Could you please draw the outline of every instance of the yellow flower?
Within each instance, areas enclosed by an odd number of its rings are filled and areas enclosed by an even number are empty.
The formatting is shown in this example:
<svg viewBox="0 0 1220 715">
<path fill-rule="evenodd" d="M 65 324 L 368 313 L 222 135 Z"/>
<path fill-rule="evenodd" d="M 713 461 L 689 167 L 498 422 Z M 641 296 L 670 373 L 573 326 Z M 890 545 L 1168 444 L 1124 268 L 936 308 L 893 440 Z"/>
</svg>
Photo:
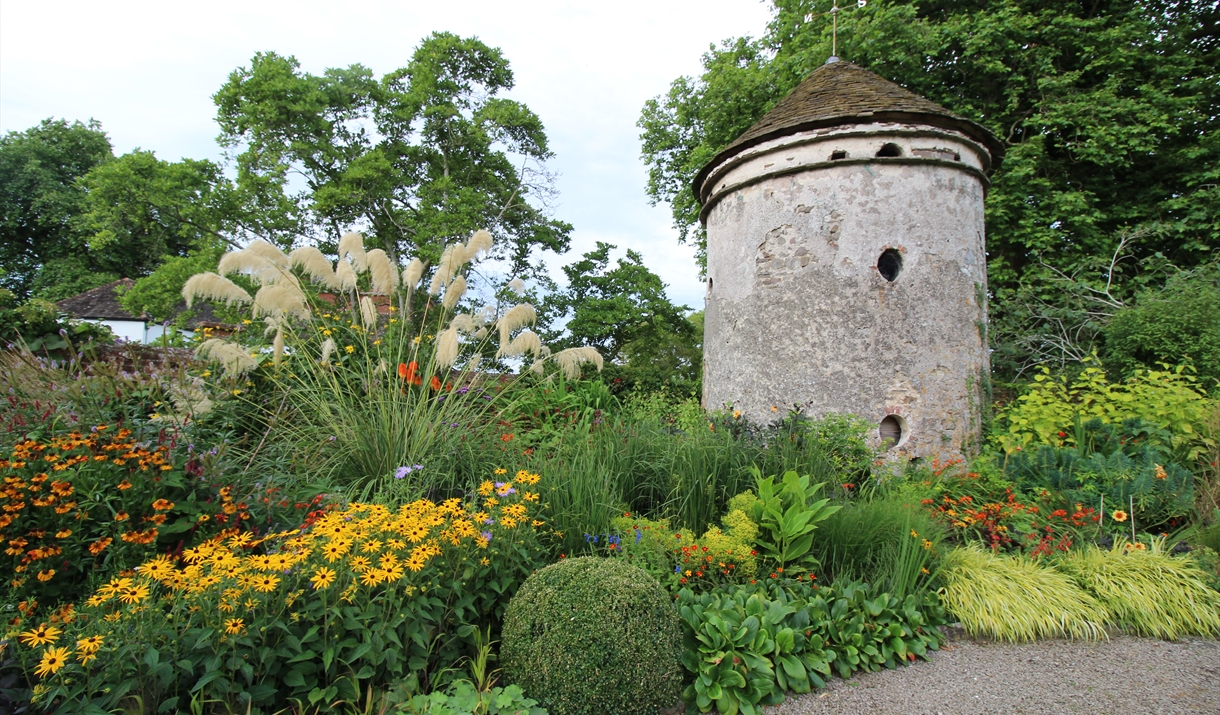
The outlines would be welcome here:
<svg viewBox="0 0 1220 715">
<path fill-rule="evenodd" d="M 31 647 L 47 644 L 53 644 L 57 639 L 61 631 L 56 628 L 48 626 L 44 624 L 30 631 L 18 635 L 19 641 Z"/>
<path fill-rule="evenodd" d="M 41 677 L 54 674 L 66 664 L 67 660 L 71 653 L 65 646 L 60 648 L 53 648 L 45 651 L 38 666 L 34 672 Z"/>
<path fill-rule="evenodd" d="M 484 480 L 477 489 L 477 491 L 480 496 L 486 497 L 491 495 L 495 488 L 494 483 L 488 480 Z"/>
<path fill-rule="evenodd" d="M 133 586 L 121 591 L 117 594 L 119 599 L 122 603 L 130 605 L 142 602 L 148 596 L 149 592 L 148 586 L 144 584 Z"/>
<path fill-rule="evenodd" d="M 89 653 L 78 651 L 77 653 L 77 657 L 79 661 L 82 665 L 87 665 L 91 662 L 97 658 L 96 653 Z"/>
<path fill-rule="evenodd" d="M 1128 519 L 1128 515 L 1125 511 L 1121 510 L 1117 510 L 1112 512 L 1111 516 L 1114 521 L 1120 522 L 1124 522 Z"/>
<path fill-rule="evenodd" d="M 254 590 L 260 592 L 269 592 L 275 589 L 280 584 L 280 577 L 269 574 L 264 574 L 255 578 L 253 585 Z"/>
<path fill-rule="evenodd" d="M 498 468 L 494 470 L 494 474 L 497 475 L 502 475 L 507 473 L 507 470 L 503 468 Z"/>
<path fill-rule="evenodd" d="M 481 565 L 486 566 L 490 565 L 490 560 L 486 557 L 485 557 L 480 560 Z"/>
<path fill-rule="evenodd" d="M 78 653 L 90 654 L 96 652 L 103 644 L 104 639 L 103 636 L 96 635 L 77 640 L 77 649 Z"/>
<path fill-rule="evenodd" d="M 328 588 L 334 582 L 336 577 L 336 572 L 326 567 L 319 567 L 312 578 L 310 580 L 316 590 L 320 590 Z"/>
<path fill-rule="evenodd" d="M 355 349 L 352 345 L 346 345 L 344 349 L 346 353 L 350 354 L 354 353 Z"/>
<path fill-rule="evenodd" d="M 232 619 L 226 619 L 225 624 L 225 633 L 232 635 L 240 635 L 244 630 L 244 619 L 240 618 L 234 618 Z"/>
</svg>

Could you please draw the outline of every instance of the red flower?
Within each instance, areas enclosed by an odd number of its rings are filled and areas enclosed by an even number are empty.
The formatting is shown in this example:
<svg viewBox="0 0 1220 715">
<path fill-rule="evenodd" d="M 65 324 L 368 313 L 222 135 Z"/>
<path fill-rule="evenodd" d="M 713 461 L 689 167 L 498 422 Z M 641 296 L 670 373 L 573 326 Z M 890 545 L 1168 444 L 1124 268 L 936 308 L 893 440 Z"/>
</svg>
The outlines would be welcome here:
<svg viewBox="0 0 1220 715">
<path fill-rule="evenodd" d="M 430 380 L 430 386 L 432 390 L 436 391 L 441 389 L 442 385 L 440 381 L 436 376 L 432 376 Z"/>
<path fill-rule="evenodd" d="M 408 363 L 399 363 L 398 368 L 398 376 L 413 385 L 421 385 L 423 380 L 419 372 L 419 365 L 415 360 Z"/>
</svg>

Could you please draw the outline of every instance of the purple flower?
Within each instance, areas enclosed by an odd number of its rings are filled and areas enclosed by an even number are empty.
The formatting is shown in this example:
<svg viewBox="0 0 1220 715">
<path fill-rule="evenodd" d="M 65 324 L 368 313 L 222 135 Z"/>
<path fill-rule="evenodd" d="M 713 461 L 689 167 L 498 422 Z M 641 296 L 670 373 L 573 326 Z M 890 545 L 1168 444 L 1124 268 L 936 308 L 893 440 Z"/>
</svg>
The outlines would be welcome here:
<svg viewBox="0 0 1220 715">
<path fill-rule="evenodd" d="M 394 475 L 395 479 L 402 479 L 413 471 L 412 467 L 408 466 L 399 466 L 395 471 Z"/>
<path fill-rule="evenodd" d="M 481 535 L 484 540 L 490 542 L 492 538 L 492 533 L 489 531 L 484 531 Z"/>
<path fill-rule="evenodd" d="M 488 517 L 489 518 L 485 518 L 483 523 L 488 524 L 494 524 L 494 520 L 492 518 Z"/>
</svg>

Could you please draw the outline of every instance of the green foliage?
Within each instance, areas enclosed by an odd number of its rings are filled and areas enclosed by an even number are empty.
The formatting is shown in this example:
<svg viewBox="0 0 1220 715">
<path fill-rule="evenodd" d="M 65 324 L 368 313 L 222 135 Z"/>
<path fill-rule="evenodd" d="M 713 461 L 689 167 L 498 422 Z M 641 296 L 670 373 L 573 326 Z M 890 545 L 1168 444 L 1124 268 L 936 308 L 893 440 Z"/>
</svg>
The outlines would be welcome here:
<svg viewBox="0 0 1220 715">
<path fill-rule="evenodd" d="M 1007 0 L 985 3 L 877 0 L 839 17 L 838 54 L 991 129 L 1006 145 L 1006 155 L 987 196 L 990 308 L 995 369 L 1010 376 L 1023 368 L 1036 348 L 1053 345 L 1063 325 L 1087 325 L 1099 304 L 1081 299 L 1066 317 L 1052 312 L 1064 302 L 1061 276 L 1071 276 L 1103 296 L 1108 289 L 1121 298 L 1161 278 L 1158 270 L 1167 261 L 1186 268 L 1210 261 L 1220 232 L 1220 114 L 1213 7 L 1208 3 L 1135 2 L 1059 3 Z M 667 93 L 646 103 L 639 120 L 652 200 L 669 204 L 682 239 L 704 245 L 691 181 L 699 169 L 758 119 L 831 54 L 829 21 L 805 22 L 805 14 L 829 10 L 826 2 L 776 0 L 774 16 L 761 37 L 728 39 L 704 54 L 700 76 L 676 78 Z M 1109 271 L 1117 236 L 1125 230 L 1139 237 L 1128 243 L 1126 259 Z M 1049 351 L 1037 360 L 1063 359 L 1065 353 Z"/>
<path fill-rule="evenodd" d="M 904 583 L 908 577 L 918 582 L 926 578 L 919 570 L 927 567 L 945 534 L 944 526 L 904 495 L 897 494 L 846 503 L 842 508 L 820 523 L 811 550 L 821 565 L 820 579 L 830 582 L 858 580 L 882 586 L 901 598 L 914 590 Z M 915 546 L 913 553 L 903 551 L 908 544 Z M 907 573 L 907 566 L 913 566 L 915 574 Z M 910 557 L 927 555 L 927 559 Z"/>
<path fill-rule="evenodd" d="M 678 598 L 685 636 L 683 664 L 695 680 L 682 692 L 689 711 L 708 712 L 714 707 L 722 715 L 761 713 L 760 706 L 782 703 L 785 691 L 804 693 L 826 685 L 825 679 L 834 671 L 846 679 L 857 670 L 874 671 L 923 657 L 944 643 L 938 628 L 946 619 L 934 596 L 909 595 L 902 600 L 864 584 L 851 583 L 835 588 L 820 588 L 807 582 L 773 581 L 766 585 L 736 587 L 698 595 L 687 589 Z"/>
<path fill-rule="evenodd" d="M 3 267 L 3 287 L 13 292 L 18 299 L 25 300 L 39 287 L 40 297 L 54 300 L 113 281 L 117 276 L 110 273 L 119 266 L 96 262 L 87 250 L 87 233 L 74 221 L 84 210 L 86 192 L 78 182 L 89 170 L 112 157 L 109 140 L 96 121 L 86 124 L 49 119 L 24 132 L 11 132 L 0 139 L 0 263 Z M 55 272 L 54 281 L 47 276 L 35 285 L 42 271 Z"/>
<path fill-rule="evenodd" d="M 1061 637 L 1092 639 L 1103 638 L 1110 615 L 1105 605 L 1081 588 L 1067 575 L 1020 556 L 997 555 L 972 544 L 954 550 L 947 555 L 940 572 L 944 582 L 940 600 L 947 610 L 960 620 L 968 633 L 1003 641 L 1018 642 Z"/>
<path fill-rule="evenodd" d="M 537 706 L 537 702 L 526 697 L 519 686 L 495 687 L 483 693 L 468 681 L 462 680 L 456 682 L 445 691 L 434 691 L 427 695 L 416 695 L 407 702 L 397 704 L 391 712 L 408 713 L 415 715 L 547 715 L 547 710 Z"/>
<path fill-rule="evenodd" d="M 1091 545 L 1068 553 L 1054 562 L 1055 568 L 1073 578 L 1079 586 L 1095 596 L 1108 612 L 1114 625 L 1129 633 L 1142 636 L 1175 640 L 1185 635 L 1214 636 L 1220 633 L 1220 595 L 1208 585 L 1206 575 L 1190 557 L 1174 557 L 1165 551 L 1163 538 L 1153 540 L 1150 547 L 1142 543 L 1132 543 L 1119 538 L 1110 549 L 1101 549 Z"/>
<path fill-rule="evenodd" d="M 19 305 L 11 291 L 0 289 L 0 341 L 22 344 L 22 350 L 59 356 L 87 346 L 112 342 L 113 337 L 109 328 L 100 324 L 71 320 L 51 302 L 36 298 Z"/>
<path fill-rule="evenodd" d="M 651 392 L 635 391 L 628 394 L 623 404 L 623 415 L 626 420 L 636 423 L 650 423 L 667 426 L 682 432 L 700 431 L 706 428 L 708 421 L 708 416 L 701 406 L 698 397 L 685 397 L 672 393 L 667 388 Z"/>
<path fill-rule="evenodd" d="M 1104 329 L 1103 361 L 1111 374 L 1127 376 L 1165 364 L 1178 365 L 1190 362 L 1197 372 L 1201 391 L 1214 391 L 1220 376 L 1220 322 L 1215 317 L 1220 314 L 1220 268 L 1214 266 L 1207 270 L 1202 269 L 1171 278 L 1163 290 L 1144 290 L 1137 295 L 1133 306 L 1119 310 Z"/>
<path fill-rule="evenodd" d="M 625 715 L 655 713 L 675 705 L 682 687 L 681 628 L 670 595 L 648 574 L 622 560 L 587 557 L 564 560 L 538 571 L 525 582 L 511 602 L 505 615 L 501 655 L 507 681 L 521 686 L 555 715 L 586 714 Z"/>
<path fill-rule="evenodd" d="M 585 345 L 596 347 L 608 361 L 615 364 L 611 369 L 611 379 L 618 379 L 620 389 L 660 390 L 667 387 L 681 394 L 694 394 L 701 378 L 702 353 L 701 344 L 702 320 L 692 321 L 686 317 L 689 307 L 673 305 L 666 296 L 664 283 L 645 266 L 641 255 L 631 249 L 610 269 L 610 252 L 616 247 L 599 241 L 596 249 L 584 254 L 580 260 L 562 268 L 568 279 L 568 287 L 548 295 L 541 306 L 551 322 L 565 320 L 562 329 L 547 337 L 562 346 Z"/>
<path fill-rule="evenodd" d="M 1175 463 L 1168 449 L 1169 435 L 1133 419 L 1118 425 L 1108 425 L 1094 418 L 1073 428 L 1073 446 L 1038 445 L 1012 453 L 1005 463 L 1005 475 L 1026 490 L 1048 489 L 1061 494 L 1064 502 L 1088 504 L 1100 510 L 1103 499 L 1109 510 L 1127 510 L 1134 504 L 1132 515 L 1142 529 L 1149 531 L 1178 528 L 1185 523 L 1193 508 L 1194 474 Z M 1109 519 L 1106 526 L 1123 531 L 1129 526 Z"/>
<path fill-rule="evenodd" d="M 840 510 L 840 506 L 830 505 L 828 497 L 814 501 L 825 483 L 811 484 L 809 475 L 799 475 L 794 471 L 786 471 L 777 485 L 774 476 L 764 478 L 755 466 L 752 470 L 756 483 L 757 499 L 752 506 L 751 519 L 759 526 L 758 549 L 766 568 L 793 576 L 811 573 L 820 566 L 812 552 L 813 534 L 818 524 Z"/>
<path fill-rule="evenodd" d="M 187 280 L 196 274 L 215 270 L 222 251 L 219 245 L 192 250 L 188 256 L 169 256 L 148 275 L 136 280 L 133 285 L 118 297 L 123 308 L 133 315 L 145 315 L 153 321 L 161 322 L 176 317 L 176 322 L 181 323 L 192 314 L 188 311 L 176 314 L 183 302 L 182 290 Z"/>
<path fill-rule="evenodd" d="M 1037 444 L 1047 444 L 1058 447 L 1075 444 L 1075 431 L 1071 428 L 1080 419 L 1096 418 L 1107 424 L 1121 423 L 1129 419 L 1139 419 L 1152 426 L 1170 432 L 1170 444 L 1181 459 L 1191 463 L 1214 443 L 1214 439 L 1199 431 L 1215 407 L 1185 366 L 1169 369 L 1141 371 L 1121 383 L 1110 381 L 1102 368 L 1090 364 L 1072 381 L 1043 367 L 1027 391 L 1002 411 L 997 421 L 999 428 L 993 438 L 1007 454 Z"/>
<path fill-rule="evenodd" d="M 362 65 L 328 69 L 319 76 L 300 71 L 298 60 L 273 53 L 257 53 L 248 66 L 236 69 L 215 96 L 222 144 L 234 151 L 238 168 L 236 188 L 245 203 L 281 217 L 286 230 L 268 235 L 285 245 L 301 234 L 311 234 L 318 246 L 333 249 L 338 226 L 366 226 L 370 247 L 382 247 L 393 260 L 404 254 L 417 255 L 435 268 L 445 244 L 485 226 L 503 239 L 495 255 L 508 261 L 511 271 L 538 270 L 532 253 L 537 249 L 566 251 L 570 226 L 550 218 L 529 200 L 544 197 L 549 189 L 544 163 L 551 155 L 541 120 L 524 105 L 501 96 L 513 87 L 513 74 L 502 52 L 474 39 L 436 32 L 419 43 L 408 65 L 377 79 Z M 308 189 L 301 192 L 292 177 L 300 175 Z"/>
</svg>

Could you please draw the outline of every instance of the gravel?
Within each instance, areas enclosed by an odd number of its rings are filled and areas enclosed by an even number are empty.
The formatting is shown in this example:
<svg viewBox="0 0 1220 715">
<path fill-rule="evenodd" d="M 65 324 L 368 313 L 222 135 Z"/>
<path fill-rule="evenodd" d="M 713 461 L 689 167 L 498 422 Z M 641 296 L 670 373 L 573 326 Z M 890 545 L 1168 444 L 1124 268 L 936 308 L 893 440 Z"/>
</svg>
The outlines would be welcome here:
<svg viewBox="0 0 1220 715">
<path fill-rule="evenodd" d="M 1104 642 L 1048 641 L 1017 645 L 960 640 L 907 667 L 855 676 L 848 680 L 830 678 L 826 690 L 790 697 L 781 705 L 763 709 L 767 715 L 864 714 L 925 715 L 964 715 L 1006 713 L 1076 713 L 1129 715 L 1195 713 L 1220 714 L 1220 641 L 1196 639 L 1171 642 L 1118 635 Z"/>
</svg>

